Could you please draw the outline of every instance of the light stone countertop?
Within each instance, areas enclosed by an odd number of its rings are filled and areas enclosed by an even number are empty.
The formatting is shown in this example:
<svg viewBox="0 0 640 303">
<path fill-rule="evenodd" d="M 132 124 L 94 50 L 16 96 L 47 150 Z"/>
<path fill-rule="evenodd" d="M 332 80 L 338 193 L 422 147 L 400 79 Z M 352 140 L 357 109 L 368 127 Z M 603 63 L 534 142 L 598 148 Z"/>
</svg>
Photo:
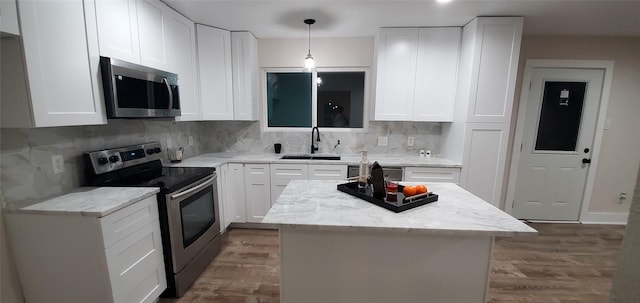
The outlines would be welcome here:
<svg viewBox="0 0 640 303">
<path fill-rule="evenodd" d="M 454 235 L 511 236 L 536 235 L 537 231 L 506 213 L 456 185 L 451 183 L 428 183 L 429 190 L 439 195 L 438 201 L 398 213 L 396 213 L 337 190 L 337 185 L 344 182 L 340 181 L 292 180 L 287 186 L 265 217 L 262 222 L 275 224 L 284 227 L 306 230 L 351 231 L 371 231 L 444 235 Z M 401 182 L 401 184 L 414 184 L 417 182 Z"/>
<path fill-rule="evenodd" d="M 361 155 L 356 154 L 342 155 L 340 160 L 317 160 L 279 159 L 286 154 L 254 153 L 234 153 L 227 152 L 223 153 L 208 153 L 184 159 L 180 162 L 176 163 L 168 163 L 167 166 L 184 167 L 218 167 L 226 163 L 262 163 L 271 164 L 278 163 L 282 164 L 286 163 L 297 164 L 332 164 L 357 165 L 361 159 Z M 406 155 L 369 154 L 368 157 L 370 163 L 377 161 L 383 166 L 407 166 L 430 167 L 456 168 L 460 168 L 461 164 L 447 159 L 435 157 L 428 159 L 417 156 Z M 315 154 L 318 155 L 326 155 L 324 154 Z"/>
<path fill-rule="evenodd" d="M 155 187 L 82 187 L 73 192 L 60 196 L 32 205 L 26 207 L 13 209 L 9 208 L 2 209 L 5 212 L 11 213 L 73 216 L 102 217 L 133 204 L 146 198 L 157 194 L 160 189 Z"/>
</svg>

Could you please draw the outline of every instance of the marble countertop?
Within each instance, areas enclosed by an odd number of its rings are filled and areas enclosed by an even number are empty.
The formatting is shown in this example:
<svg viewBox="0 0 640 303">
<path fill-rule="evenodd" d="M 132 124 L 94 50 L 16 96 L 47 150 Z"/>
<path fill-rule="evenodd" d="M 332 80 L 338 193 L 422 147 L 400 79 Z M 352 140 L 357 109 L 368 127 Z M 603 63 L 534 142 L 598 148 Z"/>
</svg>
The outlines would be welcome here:
<svg viewBox="0 0 640 303">
<path fill-rule="evenodd" d="M 438 201 L 398 213 L 393 212 L 337 190 L 337 185 L 343 181 L 292 180 L 266 215 L 262 222 L 276 224 L 282 227 L 310 230 L 351 231 L 388 231 L 392 232 L 449 235 L 515 236 L 536 235 L 537 231 L 506 213 L 456 185 L 451 183 L 429 183 L 429 190 L 439 195 Z M 412 184 L 417 182 L 401 182 L 401 184 Z"/>
<path fill-rule="evenodd" d="M 341 160 L 307 160 L 279 159 L 285 154 L 273 154 L 263 153 L 259 154 L 249 153 L 207 153 L 185 159 L 178 163 L 171 163 L 166 165 L 180 167 L 218 167 L 226 163 L 264 163 L 268 164 L 279 163 L 289 163 L 326 164 L 336 164 L 357 165 L 361 159 L 361 155 L 341 155 Z M 371 163 L 377 161 L 383 166 L 408 166 L 431 167 L 460 168 L 461 164 L 447 159 L 435 157 L 428 159 L 417 156 L 403 155 L 369 154 L 368 158 Z"/>
<path fill-rule="evenodd" d="M 159 188 L 151 187 L 82 187 L 73 192 L 44 201 L 36 204 L 21 208 L 9 208 L 3 209 L 4 212 L 26 214 L 36 214 L 74 216 L 102 217 L 135 203 L 150 196 L 155 195 L 159 192 Z"/>
</svg>

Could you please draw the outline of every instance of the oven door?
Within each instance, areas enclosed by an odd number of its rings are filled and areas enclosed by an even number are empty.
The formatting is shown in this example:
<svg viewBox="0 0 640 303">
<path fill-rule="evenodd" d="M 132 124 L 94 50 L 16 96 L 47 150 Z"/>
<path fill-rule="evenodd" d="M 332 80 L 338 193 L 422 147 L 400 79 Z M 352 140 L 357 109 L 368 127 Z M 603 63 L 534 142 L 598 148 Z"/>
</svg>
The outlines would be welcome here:
<svg viewBox="0 0 640 303">
<path fill-rule="evenodd" d="M 213 174 L 181 189 L 166 195 L 167 209 L 173 266 L 174 273 L 180 272 L 202 250 L 220 233 L 219 210 L 217 200 L 217 189 L 216 180 L 217 176 L 214 172 Z"/>
</svg>

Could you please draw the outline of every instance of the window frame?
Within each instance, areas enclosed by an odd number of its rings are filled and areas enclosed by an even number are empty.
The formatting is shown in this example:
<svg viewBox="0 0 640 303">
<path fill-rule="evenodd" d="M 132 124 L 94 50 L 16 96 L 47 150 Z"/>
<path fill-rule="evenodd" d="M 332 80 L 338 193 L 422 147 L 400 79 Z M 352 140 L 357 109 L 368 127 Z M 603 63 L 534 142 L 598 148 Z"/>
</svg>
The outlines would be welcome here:
<svg viewBox="0 0 640 303">
<path fill-rule="evenodd" d="M 266 98 L 267 94 L 267 86 L 266 79 L 267 73 L 304 73 L 300 67 L 293 68 L 262 68 L 260 73 L 261 77 L 260 83 L 261 87 L 260 105 L 261 125 L 261 131 L 266 132 L 310 132 L 313 126 L 317 125 L 317 76 L 318 72 L 364 72 L 364 80 L 363 123 L 362 128 L 348 128 L 326 127 L 318 127 L 324 132 L 349 133 L 363 133 L 367 131 L 371 114 L 370 101 L 370 90 L 371 84 L 370 73 L 370 69 L 366 67 L 328 67 L 318 68 L 312 72 L 312 127 L 269 127 L 268 123 L 267 102 Z"/>
</svg>

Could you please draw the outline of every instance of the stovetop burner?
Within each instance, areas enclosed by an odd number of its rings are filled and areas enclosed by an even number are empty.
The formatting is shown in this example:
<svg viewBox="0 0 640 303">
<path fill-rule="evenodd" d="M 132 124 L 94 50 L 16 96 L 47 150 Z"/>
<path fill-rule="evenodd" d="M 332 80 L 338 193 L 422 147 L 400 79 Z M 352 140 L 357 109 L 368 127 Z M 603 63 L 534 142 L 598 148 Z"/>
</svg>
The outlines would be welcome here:
<svg viewBox="0 0 640 303">
<path fill-rule="evenodd" d="M 215 172 L 215 168 L 193 167 L 163 167 L 161 160 L 162 150 L 158 141 L 139 145 L 84 153 L 87 171 L 88 184 L 92 186 L 113 186 L 136 187 L 160 187 L 163 192 L 172 192 L 207 176 Z"/>
</svg>

